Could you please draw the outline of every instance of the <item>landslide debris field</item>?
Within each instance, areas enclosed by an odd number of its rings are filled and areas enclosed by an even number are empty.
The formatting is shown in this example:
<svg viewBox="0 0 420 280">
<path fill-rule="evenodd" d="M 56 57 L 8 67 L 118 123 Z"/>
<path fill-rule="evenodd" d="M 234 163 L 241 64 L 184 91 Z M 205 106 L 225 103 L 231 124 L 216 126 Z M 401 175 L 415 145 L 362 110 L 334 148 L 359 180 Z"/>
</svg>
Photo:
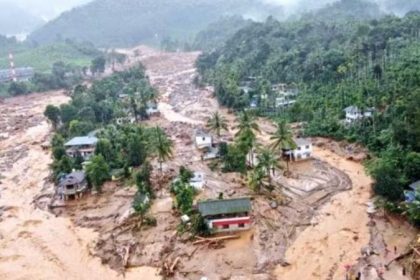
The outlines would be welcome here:
<svg viewBox="0 0 420 280">
<path fill-rule="evenodd" d="M 0 181 L 0 279 L 24 278 L 30 275 L 32 280 L 66 275 L 68 279 L 114 279 L 122 277 L 142 279 L 160 278 L 158 271 L 165 264 L 172 264 L 177 260 L 174 279 L 199 279 L 204 276 L 214 279 L 344 279 L 344 264 L 355 264 L 361 256 L 361 249 L 375 241 L 372 236 L 374 226 L 366 211 L 370 196 L 370 179 L 365 173 L 361 164 L 349 159 L 362 159 L 364 152 L 357 149 L 350 150 L 324 139 L 317 139 L 313 160 L 291 164 L 291 177 L 285 178 L 279 170 L 273 181 L 278 185 L 270 197 L 253 195 L 240 175 L 212 172 L 193 144 L 194 130 L 204 127 L 208 117 L 218 109 L 229 121 L 229 131 L 222 136 L 227 140 L 232 140 L 235 133 L 235 117 L 219 106 L 210 88 L 198 89 L 192 84 L 197 72 L 193 65 L 199 53 L 162 53 L 149 48 L 141 47 L 131 50 L 124 50 L 130 57 L 127 67 L 141 61 L 146 67 L 152 84 L 160 90 L 159 108 L 162 115 L 149 120 L 146 125 L 160 125 L 174 141 L 174 158 L 164 165 L 164 183 L 159 187 L 157 170 L 153 175 L 156 197 L 149 214 L 157 219 L 157 226 L 137 228 L 138 220 L 131 216 L 131 205 L 136 187 L 123 186 L 113 182 L 107 183 L 101 195 L 89 195 L 77 201 L 70 201 L 66 207 L 55 207 L 48 210 L 49 200 L 54 192 L 53 186 L 48 180 L 50 155 L 39 146 L 49 137 L 48 126 L 41 114 L 48 103 L 57 105 L 69 99 L 60 93 L 48 93 L 7 100 L 1 105 L 0 133 Z M 188 235 L 177 235 L 177 229 L 180 219 L 173 211 L 169 185 L 181 165 L 206 174 L 206 186 L 196 199 L 217 198 L 222 191 L 225 197 L 253 196 L 253 228 L 238 239 L 221 243 L 214 246 L 192 244 Z M 405 231 L 401 248 L 413 238 L 413 230 L 397 221 L 389 223 L 379 217 L 378 223 L 387 235 L 386 240 L 396 240 L 395 236 Z M 360 270 L 374 276 L 385 259 L 360 261 Z M 267 120 L 259 120 L 262 131 L 258 141 L 266 145 L 274 128 Z M 400 268 L 396 263 L 394 272 Z"/>
</svg>

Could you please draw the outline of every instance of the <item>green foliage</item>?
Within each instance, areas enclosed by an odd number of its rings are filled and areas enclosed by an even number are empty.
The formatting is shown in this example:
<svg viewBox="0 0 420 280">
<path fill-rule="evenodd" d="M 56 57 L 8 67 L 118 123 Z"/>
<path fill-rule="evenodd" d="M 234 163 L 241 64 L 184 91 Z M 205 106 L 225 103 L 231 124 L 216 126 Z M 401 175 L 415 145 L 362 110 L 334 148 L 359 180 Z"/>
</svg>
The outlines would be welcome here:
<svg viewBox="0 0 420 280">
<path fill-rule="evenodd" d="M 145 163 L 144 163 L 140 170 L 135 174 L 135 180 L 138 191 L 140 193 L 149 195 L 151 197 L 155 196 L 154 195 L 152 187 L 151 178 L 152 166 L 147 162 Z"/>
<path fill-rule="evenodd" d="M 102 189 L 102 187 L 105 182 L 110 179 L 110 171 L 109 167 L 107 163 L 102 155 L 96 155 L 91 158 L 91 159 L 89 164 L 87 165 L 86 170 L 87 175 L 90 182 L 99 193 Z"/>
<path fill-rule="evenodd" d="M 115 151 L 112 146 L 111 142 L 107 139 L 99 139 L 99 140 L 96 145 L 95 154 L 96 155 L 102 155 L 106 162 L 111 162 L 115 159 L 116 155 Z"/>
<path fill-rule="evenodd" d="M 181 182 L 178 186 L 176 190 L 176 196 L 175 194 L 177 208 L 179 209 L 182 214 L 188 214 L 192 211 L 193 201 L 195 193 L 194 188 L 187 183 L 184 183 L 180 181 Z"/>
<path fill-rule="evenodd" d="M 212 116 L 208 121 L 207 124 L 207 128 L 208 128 L 216 133 L 219 138 L 221 134 L 222 129 L 223 130 L 227 131 L 228 129 L 227 121 L 226 120 L 219 112 L 215 112 Z"/>
<path fill-rule="evenodd" d="M 251 189 L 252 190 L 257 193 L 260 193 L 262 188 L 264 185 L 264 180 L 266 175 L 263 169 L 261 168 L 255 168 L 255 169 L 248 173 L 247 183 L 248 185 Z"/>
<path fill-rule="evenodd" d="M 184 183 L 188 183 L 193 176 L 194 175 L 192 171 L 187 168 L 183 166 L 181 166 L 179 170 L 179 177 L 180 181 Z"/>
<path fill-rule="evenodd" d="M 223 157 L 222 158 L 224 165 L 223 163 L 222 171 L 225 172 L 236 172 L 245 173 L 247 168 L 246 163 L 246 157 L 247 153 L 243 151 L 243 149 L 234 144 L 230 145 L 228 145 L 227 152 L 227 154 Z"/>
<path fill-rule="evenodd" d="M 72 172 L 73 168 L 73 164 L 72 159 L 65 155 L 58 159 L 54 160 L 54 161 L 51 166 L 53 171 L 54 178 L 58 178 L 60 174 L 66 174 Z"/>
<path fill-rule="evenodd" d="M 147 211 L 150 207 L 148 196 L 139 192 L 137 192 L 134 198 L 132 205 L 135 212 L 143 218 Z"/>
<path fill-rule="evenodd" d="M 128 139 L 127 160 L 128 164 L 131 166 L 140 166 L 145 160 L 147 155 L 145 145 L 140 134 L 131 134 Z"/>
<path fill-rule="evenodd" d="M 268 179 L 270 185 L 271 183 L 271 179 L 272 175 L 270 175 L 274 172 L 275 168 L 277 168 L 281 169 L 281 165 L 279 164 L 279 160 L 278 158 L 272 150 L 266 149 L 261 149 L 257 157 L 258 161 L 258 163 L 257 168 L 263 170 L 265 173 L 265 175 Z"/>
<path fill-rule="evenodd" d="M 28 89 L 28 84 L 25 82 L 11 82 L 8 89 L 8 93 L 10 96 L 14 96 L 23 95 L 27 94 L 31 92 L 29 88 Z"/>
<path fill-rule="evenodd" d="M 104 56 L 100 56 L 93 59 L 91 64 L 90 69 L 93 74 L 99 73 L 100 74 L 104 72 L 105 70 L 105 68 L 106 60 Z"/>
<path fill-rule="evenodd" d="M 54 129 L 59 125 L 60 121 L 60 109 L 57 107 L 53 105 L 48 105 L 45 110 L 44 112 L 44 116 L 48 118 L 52 125 L 53 125 Z"/>
<path fill-rule="evenodd" d="M 191 231 L 194 235 L 205 236 L 209 236 L 211 233 L 211 231 L 208 226 L 203 217 L 198 213 L 191 215 L 190 220 L 191 218 Z"/>
<path fill-rule="evenodd" d="M 382 159 L 376 162 L 372 167 L 371 174 L 376 178 L 376 182 L 374 186 L 374 191 L 378 194 L 383 196 L 392 201 L 398 201 L 402 199 L 403 190 L 404 188 L 403 181 L 401 181 L 398 171 L 393 167 L 392 163 L 386 161 Z"/>
<path fill-rule="evenodd" d="M 405 212 L 409 219 L 412 223 L 418 226 L 420 226 L 420 190 L 417 190 L 415 193 L 415 199 L 413 202 L 407 203 L 404 204 Z"/>
<path fill-rule="evenodd" d="M 397 208 L 409 183 L 419 180 L 420 126 L 420 38 L 417 27 L 420 23 L 420 14 L 415 12 L 402 17 L 387 16 L 372 20 L 379 15 L 375 6 L 357 1 L 344 0 L 310 15 L 282 22 L 269 18 L 266 22 L 250 24 L 233 35 L 217 50 L 201 55 L 197 62 L 197 67 L 202 76 L 202 80 L 213 85 L 218 99 L 222 104 L 237 110 L 242 110 L 249 106 L 251 100 L 258 100 L 258 114 L 268 110 L 276 96 L 271 86 L 278 83 L 286 83 L 299 89 L 295 104 L 278 112 L 280 118 L 292 122 L 303 122 L 306 136 L 322 136 L 361 143 L 368 147 L 375 159 L 368 166 L 375 180 L 374 189 L 376 193 L 385 197 Z M 375 108 L 374 115 L 347 126 L 341 121 L 344 117 L 343 109 L 353 104 L 363 111 L 371 107 Z M 284 123 L 279 125 L 273 140 L 273 146 L 279 150 L 293 145 L 290 141 L 291 135 Z M 236 145 L 243 151 L 252 147 L 252 132 L 238 137 Z M 247 94 L 238 87 L 251 80 L 251 89 Z"/>
<path fill-rule="evenodd" d="M 172 141 L 170 140 L 162 129 L 158 127 L 156 127 L 154 131 L 154 137 L 153 148 L 158 158 L 158 160 L 160 164 L 160 170 L 162 173 L 162 163 L 172 157 L 173 153 L 172 151 L 173 145 Z"/>
<path fill-rule="evenodd" d="M 31 45 L 29 42 L 17 43 L 12 47 L 0 44 L 0 68 L 9 68 L 9 60 L 7 55 L 10 50 L 13 49 L 15 65 L 18 67 L 22 67 L 26 66 L 33 67 L 36 72 L 47 74 L 51 71 L 55 62 L 60 61 L 71 67 L 80 69 L 85 66 L 89 66 L 92 59 L 101 53 L 89 43 L 77 43 L 73 41 L 67 40 L 64 42 L 57 42 L 50 44 L 39 46 L 35 44 Z"/>
</svg>

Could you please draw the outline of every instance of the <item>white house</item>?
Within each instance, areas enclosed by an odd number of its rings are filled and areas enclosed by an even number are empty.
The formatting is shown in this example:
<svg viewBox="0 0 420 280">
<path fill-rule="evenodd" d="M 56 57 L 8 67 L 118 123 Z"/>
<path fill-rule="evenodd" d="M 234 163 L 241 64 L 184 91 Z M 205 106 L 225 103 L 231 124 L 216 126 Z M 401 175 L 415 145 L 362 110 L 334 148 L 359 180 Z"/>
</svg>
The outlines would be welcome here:
<svg viewBox="0 0 420 280">
<path fill-rule="evenodd" d="M 147 102 L 147 105 L 146 112 L 148 116 L 159 115 L 160 113 L 159 108 L 158 110 L 158 105 L 154 102 Z"/>
<path fill-rule="evenodd" d="M 288 151 L 284 154 L 289 155 L 291 159 L 296 161 L 308 159 L 312 157 L 313 147 L 312 143 L 308 139 L 298 138 L 293 140 L 296 144 L 297 148 L 291 151 Z"/>
<path fill-rule="evenodd" d="M 125 117 L 120 117 L 115 119 L 115 120 L 118 125 L 122 125 L 130 123 L 131 124 L 135 123 L 135 118 L 131 116 L 127 116 Z"/>
<path fill-rule="evenodd" d="M 66 154 L 70 157 L 76 158 L 78 155 L 82 156 L 84 160 L 88 160 L 94 153 L 98 140 L 96 137 L 92 136 L 85 136 L 81 137 L 76 137 L 67 142 L 64 146 L 66 147 Z"/>
<path fill-rule="evenodd" d="M 372 117 L 374 110 L 374 108 L 367 108 L 367 109 L 363 111 L 356 106 L 350 106 L 344 109 L 346 116 L 346 117 L 345 121 L 348 123 L 352 123 L 356 121 L 360 120 L 364 118 L 368 118 Z"/>
<path fill-rule="evenodd" d="M 200 191 L 204 188 L 205 184 L 205 174 L 200 172 L 195 172 L 194 171 L 193 176 L 190 180 L 189 183 L 192 187 L 198 191 Z"/>
<path fill-rule="evenodd" d="M 197 130 L 195 136 L 195 143 L 197 148 L 201 150 L 202 149 L 207 149 L 205 148 L 211 149 L 213 146 L 213 137 L 210 135 L 200 130 Z"/>
</svg>

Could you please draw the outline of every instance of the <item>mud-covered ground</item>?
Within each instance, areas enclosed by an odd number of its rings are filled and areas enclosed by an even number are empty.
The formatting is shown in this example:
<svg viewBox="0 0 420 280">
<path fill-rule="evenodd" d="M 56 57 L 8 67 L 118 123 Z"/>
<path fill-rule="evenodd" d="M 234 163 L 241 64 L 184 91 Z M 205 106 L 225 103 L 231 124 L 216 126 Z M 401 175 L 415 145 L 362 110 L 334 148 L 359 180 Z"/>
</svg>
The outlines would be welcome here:
<svg viewBox="0 0 420 280">
<path fill-rule="evenodd" d="M 194 130 L 203 128 L 208 117 L 218 109 L 229 121 L 229 130 L 222 137 L 230 141 L 234 137 L 235 117 L 219 106 L 212 94 L 212 88 L 197 89 L 192 83 L 196 74 L 194 63 L 199 53 L 162 53 L 149 48 L 141 47 L 133 50 L 123 50 L 130 56 L 128 64 L 133 65 L 140 60 L 146 67 L 151 81 L 160 91 L 159 109 L 162 115 L 149 121 L 145 125 L 160 125 L 174 140 L 174 158 L 164 166 L 163 186 L 159 186 L 158 171 L 153 174 L 156 196 L 149 214 L 157 220 L 157 227 L 143 226 L 139 231 L 137 218 L 130 216 L 135 187 L 112 182 L 107 183 L 102 194 L 86 196 L 79 200 L 69 202 L 66 207 L 57 207 L 48 212 L 36 208 L 47 206 L 49 197 L 53 192 L 53 186 L 48 182 L 50 154 L 39 147 L 50 135 L 48 125 L 41 114 L 48 103 L 57 105 L 69 99 L 60 93 L 54 93 L 7 100 L 5 104 L 0 104 L 0 171 L 4 177 L 0 179 L 0 279 L 61 279 L 64 274 L 66 279 L 148 279 L 160 278 L 158 271 L 164 263 L 170 263 L 179 258 L 174 279 L 199 279 L 204 276 L 214 279 L 344 279 L 344 265 L 360 263 L 360 270 L 367 271 L 361 255 L 361 249 L 383 236 L 384 243 L 394 244 L 398 240 L 398 248 L 405 247 L 415 232 L 407 225 L 383 220 L 379 215 L 376 219 L 377 231 L 372 227 L 372 220 L 366 212 L 368 203 L 371 199 L 370 180 L 359 161 L 366 155 L 360 147 L 341 145 L 325 139 L 315 139 L 314 160 L 291 164 L 292 177 L 286 179 L 279 170 L 273 181 L 278 185 L 271 197 L 254 195 L 247 187 L 240 175 L 210 171 L 207 162 L 203 162 L 193 143 Z M 251 196 L 253 200 L 253 228 L 236 240 L 227 241 L 215 248 L 204 245 L 192 245 L 187 235 L 177 235 L 177 229 L 180 219 L 172 209 L 172 198 L 168 190 L 170 181 L 176 174 L 181 165 L 206 174 L 206 186 L 196 199 L 216 198 L 222 191 L 225 197 Z M 262 144 L 267 144 L 274 127 L 269 121 L 261 119 L 259 123 L 262 131 L 258 138 Z M 373 265 L 375 272 L 387 256 L 380 255 Z M 394 280 L 400 269 L 397 264 L 387 279 Z M 401 231 L 405 234 L 403 238 L 397 239 Z M 277 202 L 277 207 L 270 207 L 273 201 Z"/>
<path fill-rule="evenodd" d="M 176 232 L 180 219 L 172 210 L 172 198 L 169 192 L 169 182 L 156 190 L 157 195 L 150 213 L 157 221 L 157 227 L 145 227 L 140 231 L 124 218 L 130 209 L 130 200 L 135 190 L 129 188 L 108 186 L 102 198 L 89 198 L 61 211 L 61 215 L 65 215 L 73 219 L 77 225 L 93 228 L 101 234 L 96 246 L 97 255 L 114 269 L 121 270 L 123 265 L 127 267 L 148 266 L 160 267 L 165 263 L 180 258 L 175 279 L 198 279 L 204 276 L 214 279 L 244 278 L 268 279 L 273 278 L 276 265 L 287 265 L 286 251 L 307 227 L 318 223 L 314 217 L 319 207 L 329 201 L 334 194 L 351 189 L 351 180 L 346 174 L 320 159 L 316 159 L 291 165 L 292 178 L 285 178 L 279 170 L 274 180 L 278 186 L 271 198 L 256 196 L 245 185 L 244 178 L 237 174 L 225 174 L 211 171 L 207 162 L 202 162 L 200 154 L 194 147 L 193 138 L 195 129 L 204 128 L 205 122 L 213 112 L 220 110 L 229 121 L 229 131 L 223 134 L 223 139 L 234 139 L 235 117 L 219 106 L 212 94 L 212 88 L 199 89 L 192 83 L 197 74 L 194 65 L 198 53 L 178 53 L 172 54 L 162 53 L 146 48 L 139 48 L 136 55 L 129 51 L 131 65 L 139 61 L 145 65 L 152 84 L 160 90 L 159 108 L 162 115 L 149 120 L 146 125 L 158 125 L 164 128 L 174 142 L 174 158 L 164 165 L 166 179 L 175 176 L 179 167 L 183 165 L 195 171 L 205 172 L 206 178 L 206 186 L 196 199 L 216 198 L 221 191 L 227 197 L 253 196 L 253 229 L 237 240 L 225 242 L 221 248 L 209 248 L 205 245 L 193 246 L 186 236 L 178 236 Z M 259 137 L 260 143 L 267 144 L 269 137 L 274 128 L 269 122 L 261 120 L 262 133 Z M 124 258 L 127 247 L 130 253 L 126 265 Z M 277 208 L 270 207 L 273 201 L 277 202 Z"/>
</svg>

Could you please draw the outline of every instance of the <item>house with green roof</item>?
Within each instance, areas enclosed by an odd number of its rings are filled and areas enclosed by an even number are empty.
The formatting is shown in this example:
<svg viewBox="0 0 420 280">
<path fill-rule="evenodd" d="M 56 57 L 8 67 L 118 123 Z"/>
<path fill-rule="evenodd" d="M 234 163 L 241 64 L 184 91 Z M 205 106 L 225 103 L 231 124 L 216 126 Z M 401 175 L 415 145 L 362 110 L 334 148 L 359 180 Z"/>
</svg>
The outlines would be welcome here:
<svg viewBox="0 0 420 280">
<path fill-rule="evenodd" d="M 251 226 L 251 222 L 250 213 L 252 208 L 250 198 L 245 197 L 243 198 L 211 200 L 197 202 L 198 210 L 206 222 L 210 230 L 215 233 L 248 230 Z"/>
</svg>

